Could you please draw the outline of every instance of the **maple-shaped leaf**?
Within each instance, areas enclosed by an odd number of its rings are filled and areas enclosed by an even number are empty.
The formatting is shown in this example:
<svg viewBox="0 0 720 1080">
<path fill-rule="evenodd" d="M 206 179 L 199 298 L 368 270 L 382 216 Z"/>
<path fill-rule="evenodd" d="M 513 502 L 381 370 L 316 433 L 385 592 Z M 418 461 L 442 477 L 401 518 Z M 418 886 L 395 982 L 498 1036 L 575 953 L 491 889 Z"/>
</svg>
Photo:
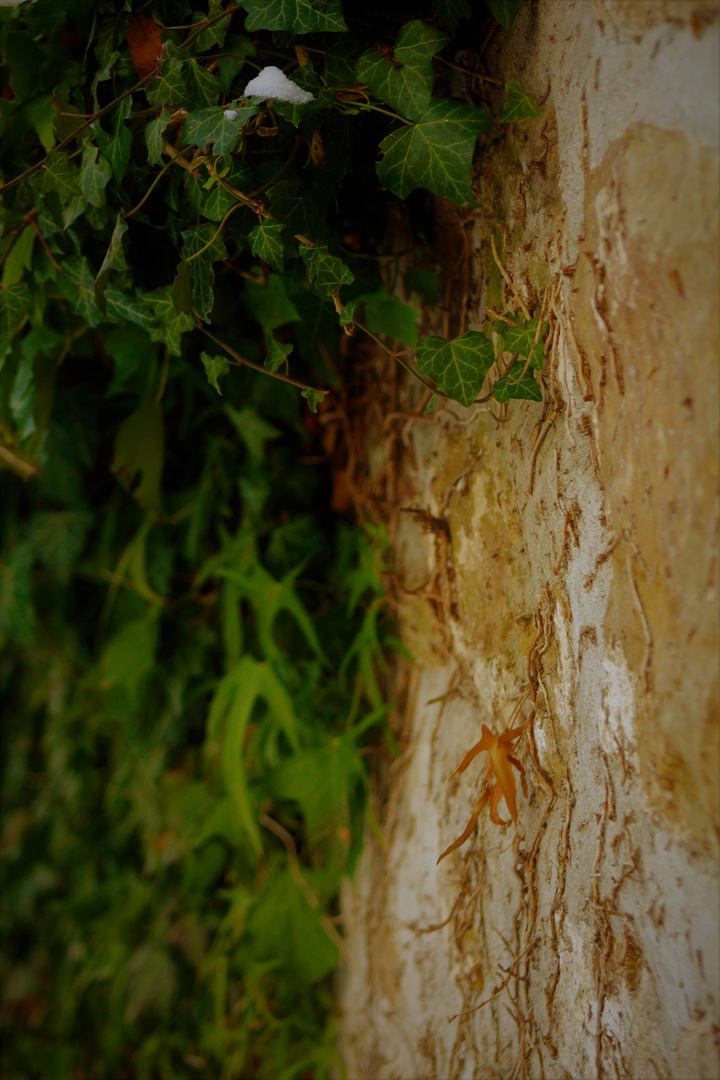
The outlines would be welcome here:
<svg viewBox="0 0 720 1080">
<path fill-rule="evenodd" d="M 493 823 L 499 825 L 509 824 L 499 816 L 498 807 L 500 799 L 504 798 L 513 821 L 517 825 L 517 811 L 515 778 L 511 768 L 513 766 L 520 772 L 524 792 L 525 780 L 521 764 L 513 755 L 514 743 L 521 735 L 524 729 L 523 725 L 497 736 L 483 723 L 481 740 L 468 752 L 462 762 L 449 778 L 451 780 L 460 775 L 480 752 L 487 752 L 486 766 L 487 774 L 485 790 L 474 806 L 470 820 L 463 833 L 439 856 L 438 863 L 449 854 L 463 844 L 470 836 L 481 812 L 487 802 L 490 802 L 490 816 Z"/>
</svg>

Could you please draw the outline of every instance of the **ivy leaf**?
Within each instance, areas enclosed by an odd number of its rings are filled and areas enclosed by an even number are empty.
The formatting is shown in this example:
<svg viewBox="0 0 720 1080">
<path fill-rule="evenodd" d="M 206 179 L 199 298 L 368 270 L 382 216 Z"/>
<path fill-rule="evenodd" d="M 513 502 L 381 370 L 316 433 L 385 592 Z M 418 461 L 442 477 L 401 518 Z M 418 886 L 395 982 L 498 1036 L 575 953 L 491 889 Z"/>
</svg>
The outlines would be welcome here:
<svg viewBox="0 0 720 1080">
<path fill-rule="evenodd" d="M 160 481 L 163 463 L 164 439 L 164 424 L 161 404 L 153 396 L 144 403 L 121 424 L 116 436 L 114 459 L 111 467 L 121 485 L 130 492 L 141 507 L 150 510 L 159 510 L 161 506 Z M 136 485 L 138 474 L 141 478 L 140 483 Z"/>
<path fill-rule="evenodd" d="M 523 374 L 526 365 L 525 361 L 519 360 L 513 363 L 504 377 L 496 381 L 493 387 L 493 394 L 498 402 L 502 403 L 512 399 L 518 399 L 542 401 L 542 392 L 530 368 Z"/>
<path fill-rule="evenodd" d="M 487 373 L 494 362 L 494 351 L 492 343 L 485 335 L 475 331 L 468 331 L 460 337 L 451 340 L 431 335 L 424 338 L 417 347 L 416 356 L 418 369 L 421 373 L 433 379 L 439 390 L 466 406 L 471 405 L 477 396 Z"/>
<path fill-rule="evenodd" d="M 263 970 L 265 964 L 270 963 L 273 969 L 282 964 L 285 979 L 293 985 L 303 988 L 319 981 L 338 965 L 338 949 L 319 920 L 317 911 L 312 908 L 305 892 L 301 890 L 287 869 L 268 876 L 265 887 L 249 916 L 247 931 L 252 956 L 259 969 Z M 303 867 L 302 874 L 312 889 L 313 872 Z"/>
<path fill-rule="evenodd" d="M 55 191 L 62 195 L 71 196 L 78 196 L 82 194 L 76 171 L 70 164 L 66 154 L 61 152 L 51 151 L 47 156 L 45 166 L 36 173 L 29 177 L 29 182 L 34 189 L 41 193 L 45 193 Z"/>
<path fill-rule="evenodd" d="M 185 120 L 183 132 L 185 141 L 188 145 L 193 144 L 206 153 L 211 145 L 216 156 L 226 155 L 239 137 L 247 120 L 259 111 L 258 106 L 253 105 L 240 109 L 227 109 L 220 107 L 200 109 L 189 113 Z M 228 118 L 229 113 L 234 114 L 234 118 Z"/>
<path fill-rule="evenodd" d="M 348 28 L 344 20 L 341 3 L 337 0 L 244 0 L 243 6 L 247 12 L 245 27 L 246 31 L 265 30 L 289 30 L 297 34 L 305 34 L 322 31 L 346 32 Z"/>
<path fill-rule="evenodd" d="M 450 40 L 448 35 L 417 20 L 407 23 L 401 30 L 391 58 L 375 49 L 365 53 L 360 59 L 356 67 L 357 82 L 366 83 L 375 97 L 399 111 L 403 116 L 413 120 L 418 120 L 430 103 L 434 80 L 432 59 Z"/>
<path fill-rule="evenodd" d="M 143 303 L 134 298 L 128 296 L 120 290 L 112 286 L 108 286 L 105 293 L 106 310 L 108 318 L 115 322 L 124 323 L 130 323 L 143 328 L 149 330 L 153 323 L 153 317 Z"/>
<path fill-rule="evenodd" d="M 228 405 L 225 410 L 243 441 L 250 455 L 258 464 L 262 462 L 265 456 L 267 442 L 278 438 L 281 434 L 280 430 L 266 420 L 251 406 L 245 406 L 240 411 Z M 266 333 L 266 341 L 270 334 Z"/>
<path fill-rule="evenodd" d="M 80 168 L 79 177 L 82 196 L 91 206 L 100 207 L 105 205 L 105 188 L 112 175 L 112 171 L 109 163 L 104 157 L 100 157 L 98 148 L 88 145 L 83 152 Z"/>
<path fill-rule="evenodd" d="M 294 346 L 290 343 L 282 343 L 276 340 L 270 331 L 266 330 L 264 334 L 265 342 L 267 350 L 267 355 L 263 365 L 273 373 L 277 372 L 284 363 L 287 357 L 292 353 Z"/>
<path fill-rule="evenodd" d="M 151 339 L 166 344 L 172 355 L 181 356 L 181 338 L 183 333 L 192 329 L 195 325 L 192 316 L 185 313 L 178 313 L 173 303 L 172 286 L 164 286 L 146 295 L 145 302 L 149 307 L 154 318 L 154 323 L 148 329 Z"/>
<path fill-rule="evenodd" d="M 132 140 L 132 135 L 124 122 L 132 117 L 132 98 L 128 97 L 117 106 L 112 115 L 110 135 L 106 133 L 97 121 L 93 126 L 93 130 L 97 144 L 103 156 L 110 165 L 115 179 L 119 181 L 123 178 L 129 165 Z"/>
<path fill-rule="evenodd" d="M 496 20 L 506 31 L 509 30 L 517 14 L 524 5 L 525 0 L 485 0 L 486 4 L 492 15 Z"/>
<path fill-rule="evenodd" d="M 298 246 L 300 255 L 305 264 L 308 279 L 320 295 L 327 297 L 331 297 L 335 295 L 343 284 L 351 284 L 354 280 L 354 276 L 347 266 L 338 258 L 330 254 L 326 245 L 309 246 L 302 243 Z"/>
<path fill-rule="evenodd" d="M 465 18 L 469 18 L 472 13 L 471 7 L 467 0 L 433 0 L 433 7 L 439 17 L 442 24 L 452 31 L 456 30 L 461 20 Z"/>
<path fill-rule="evenodd" d="M 171 114 L 167 109 L 163 107 L 158 117 L 147 124 L 145 130 L 145 138 L 148 151 L 148 163 L 152 165 L 162 163 L 162 155 L 165 145 L 162 136 L 171 120 Z"/>
<path fill-rule="evenodd" d="M 102 315 L 95 302 L 95 276 L 84 256 L 66 260 L 63 265 L 64 279 L 59 279 L 59 286 L 65 293 L 70 301 L 73 312 L 81 316 L 88 326 L 92 328 L 98 325 L 102 320 Z"/>
<path fill-rule="evenodd" d="M 284 224 L 271 218 L 266 218 L 248 234 L 248 239 L 253 255 L 262 259 L 281 274 L 284 266 L 282 233 Z"/>
<path fill-rule="evenodd" d="M 149 83 L 146 88 L 146 94 L 151 105 L 159 107 L 166 105 L 177 108 L 182 107 L 188 108 L 192 107 L 183 76 L 183 61 L 169 55 L 162 63 L 160 78 Z"/>
<path fill-rule="evenodd" d="M 94 295 L 95 303 L 102 312 L 106 314 L 105 293 L 111 270 L 126 270 L 127 266 L 122 245 L 122 238 L 128 227 L 122 215 L 118 213 L 113 231 L 110 244 L 94 284 Z"/>
<path fill-rule="evenodd" d="M 185 66 L 183 73 L 186 88 L 191 107 L 198 108 L 209 106 L 217 101 L 219 88 L 215 76 L 195 60 L 191 60 Z"/>
<path fill-rule="evenodd" d="M 378 176 L 382 184 L 403 200 L 417 187 L 423 187 L 458 204 L 472 203 L 474 198 L 471 186 L 471 168 L 476 137 L 491 127 L 492 120 L 486 110 L 446 99 L 433 100 L 415 124 L 388 136 L 379 144 L 385 155 L 377 167 Z"/>
<path fill-rule="evenodd" d="M 417 316 L 414 310 L 395 296 L 389 295 L 382 286 L 376 292 L 359 297 L 358 301 L 364 304 L 365 312 L 365 321 L 369 329 L 375 333 L 398 339 L 414 349 L 417 343 Z"/>
<path fill-rule="evenodd" d="M 405 273 L 403 281 L 406 288 L 418 294 L 428 304 L 433 306 L 437 303 L 439 286 L 437 273 L 417 267 L 413 267 Z"/>
<path fill-rule="evenodd" d="M 198 314 L 204 321 L 208 321 L 208 317 L 214 303 L 214 275 L 213 262 L 226 257 L 227 253 L 225 245 L 214 226 L 206 223 L 196 229 L 183 231 L 182 236 L 184 242 L 183 251 L 184 257 L 189 261 L 191 274 L 194 306 Z"/>
<path fill-rule="evenodd" d="M 530 96 L 525 93 L 520 83 L 514 80 L 509 80 L 506 84 L 506 97 L 500 121 L 505 123 L 525 118 L 538 118 L 540 114 L 540 107 Z"/>
<path fill-rule="evenodd" d="M 194 307 L 193 302 L 192 277 L 190 266 L 186 259 L 183 259 L 177 268 L 172 288 L 172 298 L 175 309 L 177 313 L 192 315 Z"/>
<path fill-rule="evenodd" d="M 317 413 L 318 404 L 321 404 L 328 391 L 320 391 L 310 387 L 306 387 L 302 392 L 302 396 L 308 403 L 311 413 Z"/>
<path fill-rule="evenodd" d="M 524 356 L 530 357 L 532 366 L 538 370 L 542 370 L 544 358 L 544 339 L 548 329 L 548 325 L 544 323 L 537 338 L 537 344 L 535 340 L 539 321 L 537 317 L 520 326 L 515 326 L 497 321 L 496 327 L 501 343 L 502 351 L 513 353 L 519 353 Z"/>
<path fill-rule="evenodd" d="M 20 283 L 7 286 L 0 286 L 0 365 L 8 349 L 14 334 L 29 311 L 30 305 L 30 293 L 27 285 Z"/>
<path fill-rule="evenodd" d="M 260 323 L 264 330 L 272 330 L 287 323 L 300 321 L 300 316 L 295 306 L 288 296 L 284 279 L 279 274 L 271 274 L 265 284 L 248 280 L 244 284 L 245 303 L 248 310 Z"/>
<path fill-rule="evenodd" d="M 218 394 L 222 396 L 222 392 L 218 383 L 218 378 L 229 374 L 229 363 L 226 357 L 218 356 L 210 356 L 207 352 L 202 352 L 201 358 L 209 384 L 215 388 Z"/>
<path fill-rule="evenodd" d="M 0 575 L 0 632 L 5 633 L 21 645 L 30 645 L 34 643 L 35 637 L 34 627 L 35 621 L 35 613 L 32 596 L 32 570 L 34 552 L 28 543 L 16 544 L 9 556 L 3 556 L 3 571 Z"/>
<path fill-rule="evenodd" d="M 228 29 L 230 17 L 219 19 L 200 33 L 194 44 L 197 51 L 202 53 L 207 52 L 215 46 L 224 44 Z M 207 15 L 199 12 L 194 12 L 193 21 L 201 22 L 219 15 L 223 12 L 222 0 L 210 0 Z"/>
</svg>

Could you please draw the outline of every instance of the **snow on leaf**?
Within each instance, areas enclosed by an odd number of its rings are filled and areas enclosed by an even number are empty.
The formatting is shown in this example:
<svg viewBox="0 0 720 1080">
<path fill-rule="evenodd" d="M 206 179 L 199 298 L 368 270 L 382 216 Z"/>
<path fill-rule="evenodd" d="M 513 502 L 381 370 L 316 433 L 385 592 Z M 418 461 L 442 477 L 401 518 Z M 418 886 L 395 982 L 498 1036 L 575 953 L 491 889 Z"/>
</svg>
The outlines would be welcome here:
<svg viewBox="0 0 720 1080">
<path fill-rule="evenodd" d="M 256 97 L 264 100 L 271 99 L 299 104 L 306 104 L 314 100 L 313 94 L 303 89 L 287 77 L 282 70 L 274 66 L 267 66 L 254 78 L 248 82 L 244 92 L 245 97 Z"/>
<path fill-rule="evenodd" d="M 458 204 L 473 203 L 471 164 L 477 136 L 490 128 L 492 121 L 486 110 L 446 99 L 432 100 L 416 123 L 386 137 L 380 144 L 385 156 L 377 167 L 378 176 L 382 184 L 403 200 L 414 188 L 423 187 Z"/>
<path fill-rule="evenodd" d="M 346 32 L 348 28 L 344 20 L 341 3 L 337 0 L 244 0 L 242 5 L 247 12 L 245 27 L 246 31 L 250 32 L 261 29 L 270 30 L 290 30 L 297 34 L 303 34 L 321 31 Z"/>
<path fill-rule="evenodd" d="M 520 83 L 514 80 L 509 80 L 506 84 L 506 98 L 500 121 L 505 123 L 526 118 L 538 118 L 540 114 L 540 108 L 533 98 L 526 94 Z"/>
<path fill-rule="evenodd" d="M 471 405 L 477 396 L 487 373 L 494 360 L 494 351 L 492 343 L 485 335 L 475 331 L 468 331 L 460 337 L 450 340 L 432 335 L 426 337 L 417 345 L 416 356 L 419 372 L 433 379 L 439 390 L 466 406 Z"/>
<path fill-rule="evenodd" d="M 430 103 L 434 80 L 432 57 L 447 44 L 450 38 L 442 32 L 416 20 L 405 25 L 401 30 L 391 57 L 375 49 L 366 52 L 359 60 L 356 69 L 357 82 L 366 83 L 376 98 L 396 109 L 408 119 L 417 120 Z"/>
<path fill-rule="evenodd" d="M 219 158 L 226 154 L 243 129 L 244 123 L 258 111 L 256 106 L 251 105 L 244 109 L 224 109 L 220 106 L 210 109 L 197 109 L 188 113 L 182 133 L 188 145 L 193 144 L 201 150 L 213 147 L 213 152 Z M 227 117 L 227 112 L 234 112 L 232 121 Z"/>
<path fill-rule="evenodd" d="M 482 794 L 475 804 L 470 820 L 464 831 L 439 857 L 438 863 L 454 850 L 461 846 L 470 836 L 485 804 L 489 801 L 491 819 L 494 824 L 503 825 L 509 824 L 499 816 L 498 808 L 499 800 L 503 797 L 513 821 L 517 826 L 516 786 L 512 766 L 520 772 L 524 791 L 525 781 L 521 764 L 513 755 L 514 743 L 522 734 L 525 727 L 521 726 L 497 736 L 482 724 L 482 739 L 468 752 L 462 762 L 449 778 L 451 780 L 463 773 L 479 753 L 486 752 L 486 785 Z"/>
</svg>

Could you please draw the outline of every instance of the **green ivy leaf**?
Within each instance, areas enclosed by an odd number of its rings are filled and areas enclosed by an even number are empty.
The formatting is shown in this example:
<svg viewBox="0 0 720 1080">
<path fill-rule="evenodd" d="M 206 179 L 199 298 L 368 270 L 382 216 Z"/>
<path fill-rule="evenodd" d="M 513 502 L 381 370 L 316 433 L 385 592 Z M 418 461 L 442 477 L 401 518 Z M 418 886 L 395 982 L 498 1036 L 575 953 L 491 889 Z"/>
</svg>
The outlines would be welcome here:
<svg viewBox="0 0 720 1080">
<path fill-rule="evenodd" d="M 281 431 L 262 417 L 253 406 L 246 406 L 239 410 L 227 405 L 225 410 L 245 445 L 250 456 L 259 464 L 264 460 L 266 452 L 266 443 L 281 436 Z M 270 335 L 266 332 L 265 336 L 266 342 Z M 286 348 L 292 349 L 292 345 Z"/>
<path fill-rule="evenodd" d="M 229 361 L 224 356 L 210 356 L 207 352 L 202 352 L 201 358 L 209 384 L 215 388 L 218 394 L 222 396 L 222 392 L 218 383 L 218 378 L 229 374 Z"/>
<path fill-rule="evenodd" d="M 274 373 L 278 371 L 280 367 L 284 365 L 286 358 L 292 353 L 294 346 L 290 343 L 281 343 L 273 336 L 271 332 L 266 330 L 264 334 L 267 354 L 264 365 L 267 369 Z"/>
<path fill-rule="evenodd" d="M 153 165 L 162 163 L 162 155 L 165 145 L 162 136 L 171 120 L 171 113 L 163 107 L 158 117 L 147 124 L 145 130 L 145 138 L 148 151 L 148 163 Z"/>
<path fill-rule="evenodd" d="M 127 270 L 127 265 L 122 246 L 122 238 L 128 227 L 122 214 L 118 213 L 110 244 L 94 284 L 94 295 L 95 303 L 102 312 L 106 314 L 105 292 L 111 270 Z"/>
<path fill-rule="evenodd" d="M 184 257 L 189 261 L 191 271 L 194 307 L 200 318 L 207 322 L 214 303 L 214 281 L 215 277 L 213 262 L 227 257 L 227 250 L 221 237 L 216 235 L 217 231 L 214 225 L 206 224 L 195 229 L 182 231 Z"/>
<path fill-rule="evenodd" d="M 153 396 L 144 403 L 121 424 L 116 436 L 114 458 L 111 467 L 121 485 L 131 493 L 140 506 L 146 509 L 158 511 L 161 507 L 160 482 L 163 464 L 164 440 L 164 424 L 161 404 Z M 140 483 L 136 485 L 138 474 L 141 478 Z"/>
<path fill-rule="evenodd" d="M 105 206 L 105 189 L 112 175 L 112 171 L 109 162 L 99 155 L 99 150 L 95 147 L 88 145 L 83 151 L 79 175 L 81 193 L 86 202 L 95 207 Z"/>
<path fill-rule="evenodd" d="M 219 89 L 215 76 L 195 60 L 191 60 L 185 66 L 183 74 L 191 107 L 196 108 L 201 108 L 209 106 L 217 102 Z"/>
<path fill-rule="evenodd" d="M 13 336 L 29 312 L 30 304 L 30 293 L 27 285 L 20 283 L 7 286 L 0 286 L 0 367 L 11 344 Z"/>
<path fill-rule="evenodd" d="M 82 194 L 76 170 L 70 165 L 66 153 L 51 151 L 47 156 L 46 163 L 44 167 L 29 177 L 29 182 L 34 189 L 41 193 L 57 191 L 60 195 L 78 196 Z"/>
<path fill-rule="evenodd" d="M 310 387 L 306 387 L 302 392 L 302 396 L 308 403 L 311 412 L 316 414 L 319 405 L 327 394 L 329 391 L 320 391 Z"/>
<path fill-rule="evenodd" d="M 252 32 L 256 30 L 289 30 L 297 34 L 305 34 L 322 31 L 346 32 L 348 28 L 344 20 L 341 3 L 337 0 L 244 0 L 243 6 L 247 12 L 245 27 L 246 31 Z"/>
<path fill-rule="evenodd" d="M 526 361 L 519 360 L 513 363 L 504 377 L 496 381 L 493 387 L 493 394 L 498 402 L 505 402 L 511 399 L 520 399 L 542 401 L 542 390 L 536 381 L 531 367 L 523 374 L 526 365 Z"/>
<path fill-rule="evenodd" d="M 60 287 L 70 301 L 73 312 L 81 317 L 91 328 L 97 326 L 102 320 L 102 315 L 95 302 L 95 275 L 84 257 L 76 257 L 66 260 L 63 265 L 64 279 L 59 279 L 58 283 Z"/>
<path fill-rule="evenodd" d="M 514 326 L 498 321 L 496 325 L 496 330 L 500 339 L 502 351 L 512 353 L 519 353 L 524 356 L 530 357 L 532 366 L 538 370 L 542 370 L 544 358 L 544 339 L 548 329 L 548 325 L 544 323 L 535 344 L 538 322 L 537 317 L 520 326 Z"/>
<path fill-rule="evenodd" d="M 416 351 L 417 366 L 420 373 L 433 379 L 439 391 L 455 399 L 465 406 L 471 405 L 477 396 L 487 373 L 494 362 L 494 351 L 492 343 L 485 335 L 475 331 L 470 331 L 457 338 L 451 340 L 431 335 L 420 341 Z"/>
<path fill-rule="evenodd" d="M 153 317 L 144 304 L 136 298 L 129 297 L 120 290 L 112 286 L 108 286 L 105 292 L 106 313 L 109 319 L 119 323 L 127 322 L 148 330 L 153 326 Z"/>
<path fill-rule="evenodd" d="M 191 108 L 193 104 L 188 93 L 183 75 L 183 61 L 169 55 L 161 64 L 161 74 L 159 79 L 150 82 L 145 89 L 150 104 L 158 108 L 165 105 L 176 108 L 180 107 Z"/>
<path fill-rule="evenodd" d="M 265 284 L 248 280 L 244 284 L 245 303 L 248 310 L 260 323 L 264 330 L 272 330 L 287 323 L 300 321 L 300 316 L 295 306 L 287 294 L 284 278 L 277 274 L 271 274 Z"/>
<path fill-rule="evenodd" d="M 10 249 L 2 265 L 2 282 L 4 286 L 13 285 L 20 282 L 25 271 L 31 269 L 32 263 L 32 255 L 36 234 L 32 226 L 28 225 L 21 230 L 17 239 Z"/>
<path fill-rule="evenodd" d="M 417 123 L 389 135 L 379 144 L 385 155 L 376 168 L 381 183 L 403 200 L 417 187 L 424 187 L 441 196 L 460 204 L 473 202 L 471 165 L 477 136 L 491 127 L 492 120 L 484 109 L 445 99 L 432 101 Z"/>
<path fill-rule="evenodd" d="M 418 120 L 430 103 L 434 80 L 432 59 L 450 40 L 449 36 L 417 20 L 407 23 L 401 30 L 394 49 L 392 59 L 375 49 L 365 53 L 356 65 L 356 78 L 358 82 L 366 83 L 375 97 L 396 109 L 404 116 L 413 120 Z"/>
<path fill-rule="evenodd" d="M 184 258 L 177 268 L 172 288 L 172 298 L 175 309 L 177 313 L 192 315 L 194 308 L 193 300 L 192 277 L 190 265 Z"/>
<path fill-rule="evenodd" d="M 294 985 L 305 987 L 319 981 L 336 967 L 338 960 L 338 947 L 331 941 L 316 912 L 309 903 L 307 897 L 287 870 L 268 876 L 266 886 L 254 907 L 248 921 L 248 939 L 253 956 L 259 961 L 283 966 L 284 977 Z M 312 882 L 313 872 L 303 868 L 303 877 Z"/>
<path fill-rule="evenodd" d="M 184 129 L 184 139 L 188 145 L 193 144 L 206 153 L 211 145 L 216 156 L 226 155 L 239 137 L 247 120 L 258 113 L 259 109 L 255 104 L 244 108 L 230 110 L 220 107 L 200 109 L 189 113 L 185 120 Z M 228 120 L 227 112 L 236 113 L 235 118 Z"/>
<path fill-rule="evenodd" d="M 252 253 L 263 260 L 274 269 L 282 274 L 284 265 L 283 252 L 284 246 L 282 238 L 282 233 L 284 228 L 284 224 L 271 218 L 266 218 L 248 234 L 248 240 Z"/>
<path fill-rule="evenodd" d="M 219 19 L 200 33 L 195 41 L 194 46 L 198 52 L 209 52 L 214 46 L 223 46 L 231 19 L 228 17 Z M 194 12 L 193 21 L 201 22 L 221 14 L 223 10 L 223 0 L 210 0 L 207 15 L 200 12 Z"/>
<path fill-rule="evenodd" d="M 326 245 L 308 246 L 300 242 L 299 249 L 300 255 L 305 265 L 308 279 L 319 294 L 325 297 L 331 297 L 335 295 L 343 284 L 351 284 L 354 280 L 354 276 L 347 266 L 338 258 L 330 254 Z"/>
<path fill-rule="evenodd" d="M 509 80 L 506 84 L 506 97 L 500 121 L 505 123 L 526 118 L 538 118 L 540 114 L 540 107 L 530 96 L 525 93 L 520 83 L 514 80 Z"/>
<path fill-rule="evenodd" d="M 148 329 L 152 340 L 162 342 L 167 345 L 172 355 L 181 356 L 181 342 L 182 334 L 192 329 L 195 324 L 192 316 L 185 313 L 177 313 L 173 302 L 171 286 L 164 286 L 146 295 L 145 302 L 149 307 L 153 317 L 153 323 Z"/>
<path fill-rule="evenodd" d="M 436 272 L 427 270 L 417 267 L 413 267 L 405 273 L 403 281 L 406 288 L 418 294 L 428 305 L 433 306 L 437 303 L 439 287 L 438 276 Z"/>
<path fill-rule="evenodd" d="M 35 613 L 32 595 L 32 569 L 34 552 L 28 542 L 15 546 L 9 555 L 3 558 L 3 571 L 0 575 L 0 631 L 7 634 L 20 645 L 32 645 L 35 639 Z"/>
<path fill-rule="evenodd" d="M 492 15 L 496 20 L 506 31 L 509 30 L 517 14 L 524 5 L 525 0 L 485 0 L 486 4 Z"/>
<path fill-rule="evenodd" d="M 354 299 L 346 303 L 339 315 L 339 320 L 342 327 L 350 326 L 354 322 L 357 309 L 359 305 L 359 299 Z"/>
<path fill-rule="evenodd" d="M 359 302 L 364 304 L 366 324 L 372 332 L 400 340 L 412 348 L 417 345 L 417 316 L 415 311 L 397 297 L 389 294 L 382 287 L 371 294 L 366 294 L 358 298 Z"/>
<path fill-rule="evenodd" d="M 106 134 L 97 121 L 94 125 L 93 130 L 97 144 L 103 156 L 110 165 L 114 178 L 118 181 L 122 180 L 129 166 L 132 141 L 132 134 L 124 122 L 132 118 L 132 98 L 128 97 L 117 106 L 112 115 L 111 128 L 110 134 Z"/>
<path fill-rule="evenodd" d="M 461 20 L 465 18 L 469 18 L 472 13 L 472 9 L 467 0 L 433 0 L 433 7 L 439 17 L 442 24 L 452 31 L 456 30 Z"/>
</svg>

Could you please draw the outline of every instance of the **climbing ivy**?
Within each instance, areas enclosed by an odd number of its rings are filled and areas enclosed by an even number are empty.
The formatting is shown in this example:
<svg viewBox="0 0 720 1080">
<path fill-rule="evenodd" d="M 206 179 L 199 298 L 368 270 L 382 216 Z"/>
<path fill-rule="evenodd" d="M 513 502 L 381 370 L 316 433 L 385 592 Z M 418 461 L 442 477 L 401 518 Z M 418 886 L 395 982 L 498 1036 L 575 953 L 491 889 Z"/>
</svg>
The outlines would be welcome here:
<svg viewBox="0 0 720 1080">
<path fill-rule="evenodd" d="M 6 1072 L 18 1077 L 322 1077 L 338 1066 L 330 976 L 344 948 L 337 924 L 339 884 L 358 858 L 367 808 L 368 758 L 387 739 L 383 654 L 392 646 L 383 616 L 383 532 L 335 521 L 329 514 L 323 433 L 340 401 L 347 356 L 364 334 L 376 340 L 431 392 L 468 406 L 483 396 L 539 400 L 545 327 L 519 313 L 503 316 L 490 331 L 418 338 L 423 307 L 437 304 L 439 275 L 426 265 L 406 266 L 403 300 L 379 270 L 396 258 L 385 244 L 394 214 L 417 189 L 472 206 L 475 141 L 495 125 L 487 110 L 468 103 L 449 77 L 463 37 L 493 16 L 507 29 L 521 5 L 517 0 L 489 0 L 478 14 L 463 0 L 441 0 L 398 18 L 335 0 L 165 0 L 150 4 L 100 0 L 31 0 L 0 10 L 0 466 L 3 472 L 0 601 L 0 686 L 4 697 L 1 945 Z M 536 116 L 537 105 L 511 82 L 501 122 Z"/>
</svg>

